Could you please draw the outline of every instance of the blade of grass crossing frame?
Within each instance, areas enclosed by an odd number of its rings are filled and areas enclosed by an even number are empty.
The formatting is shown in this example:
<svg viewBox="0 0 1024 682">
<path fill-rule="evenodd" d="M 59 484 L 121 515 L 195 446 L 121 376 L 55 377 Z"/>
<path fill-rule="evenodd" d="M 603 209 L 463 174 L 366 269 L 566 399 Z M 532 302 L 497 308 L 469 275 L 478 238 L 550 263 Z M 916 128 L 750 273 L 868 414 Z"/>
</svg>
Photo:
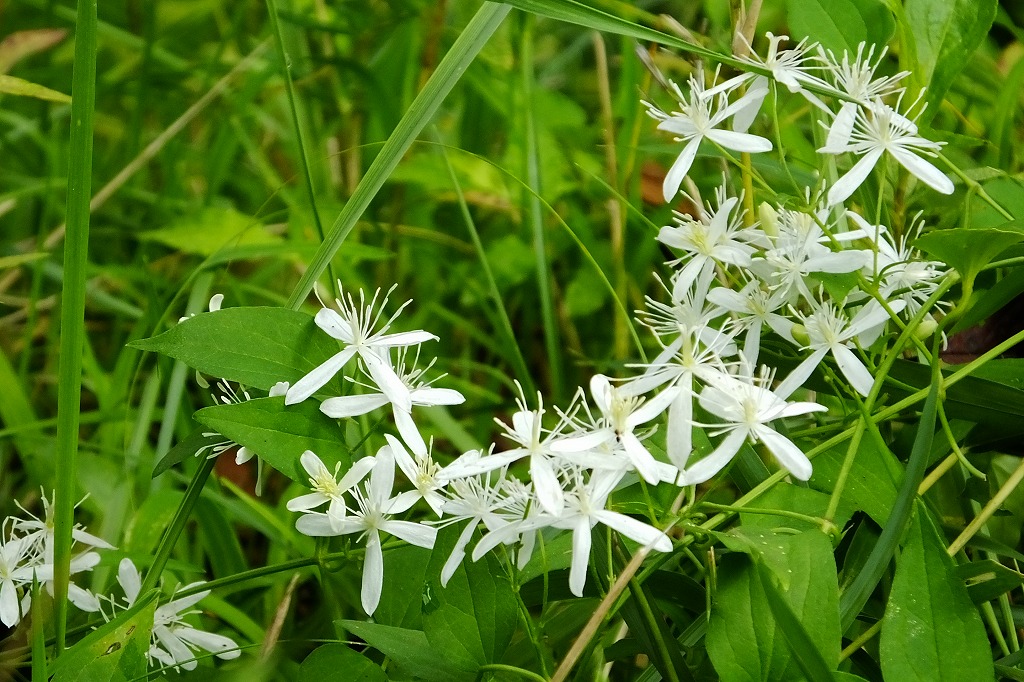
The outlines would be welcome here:
<svg viewBox="0 0 1024 682">
<path fill-rule="evenodd" d="M 867 561 L 851 584 L 842 594 L 840 600 L 840 616 L 841 626 L 844 631 L 849 628 L 877 585 L 890 562 L 908 524 L 919 487 L 928 464 L 935 428 L 939 390 L 942 380 L 936 365 L 933 369 L 931 386 L 924 405 L 903 481 L 887 522 Z"/>
<path fill-rule="evenodd" d="M 536 117 L 533 103 L 534 71 L 532 43 L 533 39 L 532 26 L 534 17 L 526 15 L 522 24 L 521 39 L 519 56 L 522 80 L 522 102 L 524 117 L 524 137 L 526 180 L 529 191 L 525 193 L 525 198 L 533 240 L 536 273 L 543 330 L 551 384 L 551 392 L 556 399 L 562 395 L 562 374 L 561 351 L 557 318 L 555 314 L 550 281 L 551 274 L 549 268 L 540 199 L 541 191 L 539 148 Z"/>
<path fill-rule="evenodd" d="M 536 389 L 515 335 L 503 298 L 499 290 L 477 229 L 460 184 L 447 152 L 447 148 L 442 145 L 440 148 L 457 197 L 460 209 L 487 283 L 490 297 L 500 324 L 499 332 L 513 356 L 512 359 L 517 377 L 528 394 L 533 395 Z"/>
<path fill-rule="evenodd" d="M 508 5 L 485 2 L 467 25 L 404 115 L 337 217 L 323 242 L 289 298 L 288 305 L 293 309 L 298 308 L 312 290 L 317 280 L 324 271 L 372 200 L 423 128 L 429 121 L 445 98 L 511 9 Z"/>
<path fill-rule="evenodd" d="M 97 40 L 97 0 L 78 0 L 76 40 L 72 82 L 72 95 L 67 202 L 67 233 L 64 256 L 64 275 L 61 306 L 60 358 L 58 372 L 58 416 L 56 440 L 56 480 L 54 496 L 54 587 L 56 644 L 58 653 L 64 649 L 68 608 L 67 594 L 69 581 L 76 486 L 75 472 L 79 440 L 79 420 L 84 339 L 85 291 L 89 233 Z"/>
</svg>

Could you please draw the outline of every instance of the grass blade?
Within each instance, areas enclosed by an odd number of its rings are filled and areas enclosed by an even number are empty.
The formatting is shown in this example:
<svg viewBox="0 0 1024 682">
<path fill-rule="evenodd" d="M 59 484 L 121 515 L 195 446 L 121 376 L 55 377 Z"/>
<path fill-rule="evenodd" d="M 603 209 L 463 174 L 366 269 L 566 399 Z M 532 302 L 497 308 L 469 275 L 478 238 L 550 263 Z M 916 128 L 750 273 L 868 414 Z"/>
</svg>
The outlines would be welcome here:
<svg viewBox="0 0 1024 682">
<path fill-rule="evenodd" d="M 335 220 L 323 243 L 288 299 L 289 307 L 297 308 L 313 289 L 316 281 L 324 271 L 367 207 L 418 135 L 437 110 L 442 102 L 511 9 L 508 5 L 485 2 L 467 25 L 400 121 Z"/>
<path fill-rule="evenodd" d="M 851 625 L 884 573 L 909 522 L 917 492 L 929 460 L 935 427 L 939 389 L 941 381 L 937 367 L 933 367 L 932 383 L 924 405 L 905 475 L 898 495 L 886 524 L 877 543 L 851 585 L 842 593 L 840 600 L 840 614 L 841 626 L 844 631 Z"/>
<path fill-rule="evenodd" d="M 97 41 L 97 0 L 79 0 L 72 88 L 71 128 L 67 198 L 67 236 L 64 257 L 64 280 L 62 290 L 60 352 L 58 375 L 58 419 L 56 439 L 56 477 L 54 507 L 54 589 L 56 641 L 58 653 L 64 649 L 68 606 L 67 594 L 69 581 L 76 486 L 76 465 L 79 441 L 79 421 L 84 341 L 85 294 L 89 236 Z"/>
</svg>

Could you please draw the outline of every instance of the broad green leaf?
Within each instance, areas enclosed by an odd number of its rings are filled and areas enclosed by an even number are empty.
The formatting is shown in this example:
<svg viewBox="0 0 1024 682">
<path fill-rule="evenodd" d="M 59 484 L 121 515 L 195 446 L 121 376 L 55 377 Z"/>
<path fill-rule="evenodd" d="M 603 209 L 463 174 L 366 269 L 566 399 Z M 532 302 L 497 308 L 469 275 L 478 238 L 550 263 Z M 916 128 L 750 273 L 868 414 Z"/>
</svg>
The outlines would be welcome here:
<svg viewBox="0 0 1024 682">
<path fill-rule="evenodd" d="M 155 466 L 152 474 L 154 478 L 179 463 L 187 459 L 198 455 L 203 456 L 211 454 L 207 448 L 226 440 L 218 434 L 208 435 L 208 429 L 198 428 L 173 447 Z"/>
<path fill-rule="evenodd" d="M 843 501 L 856 509 L 864 511 L 880 526 L 884 526 L 898 494 L 898 487 L 903 471 L 902 466 L 886 445 L 876 428 L 871 428 L 863 436 L 843 490 Z M 813 471 L 809 484 L 814 489 L 829 494 L 834 490 L 846 456 L 849 443 L 842 443 L 822 452 L 814 461 Z"/>
<path fill-rule="evenodd" d="M 396 665 L 409 674 L 429 682 L 469 682 L 477 678 L 476 668 L 466 669 L 457 667 L 459 662 L 447 657 L 429 642 L 424 632 L 373 623 L 350 620 L 341 620 L 338 624 L 393 660 Z"/>
<path fill-rule="evenodd" d="M 265 245 L 284 243 L 281 237 L 268 232 L 259 221 L 230 207 L 222 206 L 210 206 L 193 215 L 183 218 L 174 224 L 168 227 L 138 233 L 138 238 L 145 241 L 156 241 L 180 252 L 208 257 L 213 255 L 225 247 Z"/>
<path fill-rule="evenodd" d="M 787 15 L 790 30 L 795 39 L 808 38 L 819 43 L 825 48 L 831 50 L 840 58 L 844 51 L 855 54 L 859 43 L 866 40 L 868 33 L 866 23 L 853 0 L 786 0 Z"/>
<path fill-rule="evenodd" d="M 515 631 L 518 618 L 518 604 L 510 582 L 496 557 L 490 552 L 474 563 L 468 556 L 453 575 L 446 586 L 440 585 L 440 572 L 449 557 L 462 530 L 461 526 L 452 525 L 440 531 L 427 566 L 422 616 L 423 629 L 432 647 L 461 668 L 474 669 L 481 665 L 500 661 Z"/>
<path fill-rule="evenodd" d="M 926 101 L 928 106 L 925 116 L 929 116 L 936 111 L 953 81 L 969 61 L 986 36 L 993 23 L 998 5 L 997 0 L 906 0 L 903 9 L 906 23 L 903 27 L 904 52 L 914 63 L 905 63 L 918 87 L 927 87 Z"/>
<path fill-rule="evenodd" d="M 284 406 L 284 396 L 252 399 L 242 403 L 219 405 L 202 409 L 195 413 L 194 418 L 201 424 L 250 450 L 277 470 L 298 482 L 305 482 L 309 478 L 298 463 L 300 455 L 306 450 L 311 450 L 332 470 L 339 461 L 344 469 L 351 465 L 351 457 L 343 443 L 342 433 L 335 421 L 321 413 L 314 401 L 308 401 L 292 406 Z"/>
<path fill-rule="evenodd" d="M 716 670 L 724 682 L 796 679 L 801 676 L 801 665 L 793 658 L 792 647 L 786 641 L 760 579 L 755 562 L 761 562 L 771 574 L 778 590 L 827 668 L 832 671 L 838 664 L 841 639 L 838 609 L 838 583 L 832 547 L 827 536 L 819 531 L 808 531 L 796 535 L 777 534 L 759 529 L 740 530 L 716 536 L 736 553 L 723 556 L 718 569 L 718 581 L 707 634 L 707 649 Z M 801 659 L 814 658 L 805 648 L 806 640 L 801 646 Z M 790 631 L 794 625 L 790 621 L 786 626 Z"/>
<path fill-rule="evenodd" d="M 935 527 L 923 506 L 919 505 L 908 529 L 903 550 L 898 560 L 892 588 L 882 624 L 879 648 L 883 676 L 888 680 L 940 682 L 947 680 L 985 680 L 993 678 L 992 658 L 988 639 L 980 617 Z"/>
<path fill-rule="evenodd" d="M 198 314 L 177 324 L 166 332 L 157 336 L 132 342 L 130 346 L 143 350 L 157 352 L 182 361 L 205 374 L 267 391 L 280 381 L 294 382 L 340 350 L 337 343 L 317 327 L 312 316 L 305 313 L 276 307 L 238 307 Z"/>
<path fill-rule="evenodd" d="M 90 633 L 61 655 L 51 666 L 52 682 L 126 682 L 146 678 L 148 667 L 147 656 L 157 603 L 157 593 L 153 591 L 141 597 L 131 608 L 120 613 L 113 619 Z"/>
<path fill-rule="evenodd" d="M 934 231 L 922 236 L 915 241 L 915 246 L 925 252 L 957 270 L 965 281 L 972 282 L 980 270 L 1008 248 L 1024 240 L 1024 221 L 1011 221 L 996 227 L 970 229 L 958 228 Z"/>
<path fill-rule="evenodd" d="M 889 43 L 895 32 L 896 24 L 892 13 L 882 0 L 852 0 L 864 22 L 867 31 L 866 40 L 867 44 L 876 46 L 876 55 L 878 50 Z"/>
<path fill-rule="evenodd" d="M 799 513 L 814 517 L 823 517 L 828 509 L 831 496 L 810 488 L 779 482 L 744 508 L 754 510 L 782 510 Z M 802 531 L 820 529 L 822 524 L 769 513 L 740 513 L 743 528 L 760 528 L 768 530 L 784 527 Z M 856 505 L 840 502 L 838 513 L 833 521 L 838 528 L 844 528 Z M 818 473 L 822 453 L 814 462 L 815 473 Z"/>
<path fill-rule="evenodd" d="M 320 646 L 307 656 L 299 667 L 297 682 L 324 682 L 328 680 L 337 679 L 343 674 L 345 680 L 353 682 L 386 682 L 389 678 L 378 665 L 346 645 L 339 643 L 331 643 Z"/>
<path fill-rule="evenodd" d="M 7 94 L 32 97 L 45 100 L 61 103 L 67 103 L 71 102 L 71 98 L 63 93 L 51 89 L 10 75 L 0 74 L 0 94 Z"/>
<path fill-rule="evenodd" d="M 409 545 L 404 545 L 388 551 L 386 556 L 387 572 L 378 606 L 374 613 L 374 621 L 381 624 L 405 628 L 422 629 L 421 611 L 423 603 L 428 563 L 431 556 L 431 550 Z"/>
</svg>

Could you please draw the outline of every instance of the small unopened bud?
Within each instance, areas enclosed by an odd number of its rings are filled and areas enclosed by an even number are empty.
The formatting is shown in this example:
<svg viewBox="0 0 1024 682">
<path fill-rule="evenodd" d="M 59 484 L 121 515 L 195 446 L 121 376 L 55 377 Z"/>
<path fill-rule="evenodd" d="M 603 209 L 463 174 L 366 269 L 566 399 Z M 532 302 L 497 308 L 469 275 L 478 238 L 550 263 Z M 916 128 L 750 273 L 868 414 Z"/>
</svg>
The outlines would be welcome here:
<svg viewBox="0 0 1024 682">
<path fill-rule="evenodd" d="M 809 335 L 806 327 L 800 324 L 794 324 L 791 330 L 791 335 L 796 342 L 803 345 L 809 344 Z"/>
<path fill-rule="evenodd" d="M 777 210 L 773 206 L 766 202 L 762 202 L 758 208 L 758 215 L 761 228 L 768 236 L 773 237 L 778 236 L 779 232 L 778 226 L 779 222 Z"/>
<path fill-rule="evenodd" d="M 924 340 L 930 338 L 936 330 L 938 326 L 938 322 L 930 315 L 927 315 L 916 327 L 913 332 L 915 337 L 920 340 Z"/>
</svg>

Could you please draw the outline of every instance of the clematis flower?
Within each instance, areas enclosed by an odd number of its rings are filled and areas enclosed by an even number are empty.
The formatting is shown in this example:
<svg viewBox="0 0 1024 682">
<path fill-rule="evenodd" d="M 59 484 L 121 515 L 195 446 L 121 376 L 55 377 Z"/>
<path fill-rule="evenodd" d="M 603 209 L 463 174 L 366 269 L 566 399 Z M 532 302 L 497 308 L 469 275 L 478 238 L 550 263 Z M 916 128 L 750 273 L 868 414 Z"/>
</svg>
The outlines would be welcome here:
<svg viewBox="0 0 1024 682">
<path fill-rule="evenodd" d="M 285 505 L 289 511 L 309 511 L 324 504 L 328 504 L 327 518 L 336 521 L 347 515 L 347 506 L 343 494 L 350 490 L 366 477 L 376 464 L 375 457 L 364 457 L 354 462 L 352 466 L 339 481 L 337 477 L 340 467 L 340 462 L 336 465 L 333 473 L 327 468 L 319 457 L 311 451 L 307 450 L 300 457 L 300 464 L 309 476 L 309 481 L 313 492 L 294 498 Z"/>
<path fill-rule="evenodd" d="M 396 425 L 400 434 L 407 445 L 417 454 L 426 453 L 426 445 L 411 415 L 411 411 L 405 409 L 397 402 L 392 402 L 388 395 L 372 386 L 360 384 L 369 389 L 369 393 L 329 398 L 321 403 L 321 412 L 333 418 L 344 418 L 365 414 L 375 409 L 391 403 Z M 418 368 L 415 358 L 410 364 L 405 361 L 405 349 L 401 348 L 399 352 L 396 375 L 405 388 L 412 406 L 427 407 L 441 405 L 449 406 L 462 404 L 466 399 L 461 393 L 453 389 L 432 387 L 431 382 L 423 379 L 424 374 L 432 367 L 433 361 L 423 368 Z M 390 366 L 390 356 L 383 356 L 382 361 Z"/>
<path fill-rule="evenodd" d="M 151 666 L 155 660 L 164 666 L 194 671 L 197 665 L 195 652 L 201 650 L 213 653 L 219 658 L 226 660 L 237 658 L 241 653 L 237 645 L 230 637 L 197 629 L 186 622 L 184 617 L 197 612 L 189 609 L 211 593 L 208 589 L 195 594 L 168 602 L 157 607 L 154 616 L 154 623 L 148 655 Z M 135 603 L 141 588 L 141 577 L 131 559 L 124 558 L 119 565 L 117 579 L 125 594 L 125 601 L 129 607 Z M 203 583 L 192 583 L 185 588 L 191 588 Z"/>
<path fill-rule="evenodd" d="M 846 174 L 833 185 L 828 192 L 827 203 L 831 206 L 844 202 L 863 182 L 886 152 L 909 172 L 931 188 L 943 194 L 952 194 L 954 187 L 952 181 L 931 163 L 922 158 L 919 154 L 933 155 L 941 148 L 943 143 L 930 141 L 918 135 L 913 120 L 877 99 L 857 109 L 853 128 L 846 141 L 833 141 L 833 146 L 827 145 L 817 150 L 821 153 L 837 154 L 849 152 L 861 157 Z"/>
<path fill-rule="evenodd" d="M 364 362 L 369 374 L 389 400 L 406 411 L 410 411 L 412 404 L 408 389 L 387 361 L 383 359 L 390 348 L 410 346 L 439 338 L 423 330 L 386 334 L 387 330 L 411 301 L 407 301 L 384 323 L 380 324 L 384 308 L 395 285 L 384 295 L 378 310 L 377 305 L 380 289 L 376 291 L 368 305 L 361 290 L 358 305 L 350 293 L 336 300 L 340 312 L 324 307 L 314 316 L 317 326 L 332 337 L 343 342 L 347 346 L 296 382 L 286 393 L 285 405 L 299 403 L 311 396 L 335 376 L 356 355 Z"/>
<path fill-rule="evenodd" d="M 9 628 L 13 628 L 21 621 L 22 613 L 18 596 L 18 589 L 26 583 L 24 567 L 31 564 L 33 558 L 31 552 L 33 544 L 22 537 L 11 537 L 6 539 L 0 536 L 0 623 Z M 31 582 L 31 574 L 26 581 Z"/>
<path fill-rule="evenodd" d="M 764 372 L 758 381 L 751 377 L 718 376 L 700 393 L 699 404 L 709 413 L 721 419 L 725 423 L 703 425 L 726 436 L 714 451 L 682 472 L 681 477 L 683 483 L 693 485 L 707 481 L 727 465 L 746 441 L 761 442 L 787 470 L 800 480 L 808 480 L 812 471 L 810 462 L 801 450 L 786 437 L 770 427 L 770 422 L 782 418 L 828 410 L 824 406 L 811 402 L 789 402 L 767 387 L 771 380 L 770 373 Z"/>
<path fill-rule="evenodd" d="M 707 139 L 724 148 L 736 151 L 753 153 L 770 151 L 773 147 L 769 140 L 747 133 L 721 128 L 725 121 L 750 105 L 761 93 L 751 91 L 730 104 L 726 93 L 720 93 L 716 96 L 706 97 L 703 71 L 698 71 L 697 75 L 690 78 L 690 94 L 687 98 L 673 81 L 669 81 L 680 110 L 670 114 L 645 101 L 650 116 L 659 122 L 658 129 L 677 135 L 677 141 L 687 142 L 666 175 L 663 185 L 663 195 L 666 202 L 670 202 L 677 193 L 695 158 L 701 141 Z"/>
<path fill-rule="evenodd" d="M 362 533 L 366 543 L 361 590 L 361 604 L 367 614 L 372 615 L 379 603 L 382 589 L 384 568 L 380 534 L 384 532 L 417 546 L 429 549 L 433 547 L 437 532 L 436 528 L 413 522 L 390 519 L 395 507 L 395 500 L 392 496 L 395 470 L 395 460 L 390 446 L 383 446 L 376 455 L 377 462 L 366 487 L 352 489 L 357 506 L 350 515 L 340 519 L 330 519 L 327 514 L 315 513 L 306 513 L 297 520 L 296 527 L 303 534 L 315 537 L 322 537 L 356 533 Z"/>
</svg>

